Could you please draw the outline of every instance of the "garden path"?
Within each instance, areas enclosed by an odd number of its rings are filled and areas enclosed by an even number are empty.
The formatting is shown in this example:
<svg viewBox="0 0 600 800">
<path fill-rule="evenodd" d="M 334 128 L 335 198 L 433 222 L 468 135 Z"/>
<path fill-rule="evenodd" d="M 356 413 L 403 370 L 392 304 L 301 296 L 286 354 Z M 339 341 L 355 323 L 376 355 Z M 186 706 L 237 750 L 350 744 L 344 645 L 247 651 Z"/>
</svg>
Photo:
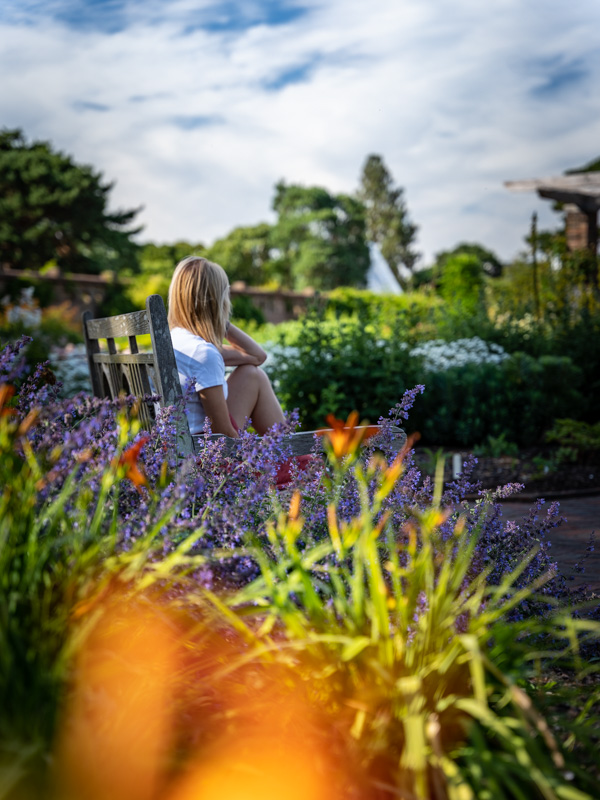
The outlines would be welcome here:
<svg viewBox="0 0 600 800">
<path fill-rule="evenodd" d="M 600 541 L 600 496 L 587 496 L 560 500 L 561 515 L 567 519 L 562 525 L 549 531 L 547 539 L 552 543 L 552 554 L 566 576 L 574 575 L 573 586 L 587 585 L 597 593 L 600 593 L 600 542 L 596 540 L 594 552 L 586 554 L 591 532 L 596 530 L 596 539 Z M 502 503 L 503 519 L 518 521 L 526 516 L 533 502 L 511 502 Z M 573 572 L 574 564 L 582 562 L 584 555 L 588 556 L 585 562 L 585 570 L 583 574 Z"/>
</svg>

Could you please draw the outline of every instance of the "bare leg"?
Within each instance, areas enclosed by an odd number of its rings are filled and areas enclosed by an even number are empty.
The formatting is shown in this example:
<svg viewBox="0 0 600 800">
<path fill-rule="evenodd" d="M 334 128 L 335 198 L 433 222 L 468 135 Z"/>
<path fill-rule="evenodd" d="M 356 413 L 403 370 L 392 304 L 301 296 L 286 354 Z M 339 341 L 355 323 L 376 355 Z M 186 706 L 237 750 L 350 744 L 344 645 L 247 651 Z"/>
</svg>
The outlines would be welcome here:
<svg viewBox="0 0 600 800">
<path fill-rule="evenodd" d="M 230 413 L 240 428 L 244 425 L 246 418 L 250 418 L 256 431 L 262 435 L 275 424 L 284 422 L 285 420 L 281 407 L 266 373 L 258 367 L 249 365 L 241 365 L 235 369 L 228 379 L 228 394 L 227 405 Z"/>
</svg>

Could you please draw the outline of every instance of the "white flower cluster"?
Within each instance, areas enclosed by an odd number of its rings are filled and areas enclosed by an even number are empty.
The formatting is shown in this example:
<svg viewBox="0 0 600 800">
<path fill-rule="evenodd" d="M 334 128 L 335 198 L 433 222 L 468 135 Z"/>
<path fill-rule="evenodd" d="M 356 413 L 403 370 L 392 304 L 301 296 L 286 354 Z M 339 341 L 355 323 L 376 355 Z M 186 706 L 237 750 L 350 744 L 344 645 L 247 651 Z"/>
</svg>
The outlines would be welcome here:
<svg viewBox="0 0 600 800">
<path fill-rule="evenodd" d="M 499 345 L 486 342 L 478 337 L 471 337 L 448 342 L 441 340 L 431 340 L 419 345 L 411 350 L 410 356 L 423 358 L 424 369 L 428 372 L 441 372 L 455 366 L 463 366 L 467 364 L 499 364 L 510 356 Z"/>
<path fill-rule="evenodd" d="M 3 298 L 1 303 L 4 308 L 6 321 L 10 324 L 21 324 L 25 330 L 32 331 L 38 328 L 42 319 L 42 312 L 37 301 L 33 296 L 34 290 L 33 286 L 22 290 L 18 303 L 13 305 L 8 297 Z"/>
<path fill-rule="evenodd" d="M 85 344 L 70 344 L 63 348 L 53 347 L 50 356 L 51 366 L 57 378 L 63 384 L 62 395 L 69 398 L 81 391 L 91 393 L 91 386 Z"/>
<path fill-rule="evenodd" d="M 267 342 L 263 345 L 263 349 L 267 352 L 267 360 L 266 365 L 270 368 L 274 366 L 281 366 L 281 362 L 288 358 L 297 358 L 300 352 L 298 347 L 290 345 L 284 345 L 280 343 Z"/>
</svg>

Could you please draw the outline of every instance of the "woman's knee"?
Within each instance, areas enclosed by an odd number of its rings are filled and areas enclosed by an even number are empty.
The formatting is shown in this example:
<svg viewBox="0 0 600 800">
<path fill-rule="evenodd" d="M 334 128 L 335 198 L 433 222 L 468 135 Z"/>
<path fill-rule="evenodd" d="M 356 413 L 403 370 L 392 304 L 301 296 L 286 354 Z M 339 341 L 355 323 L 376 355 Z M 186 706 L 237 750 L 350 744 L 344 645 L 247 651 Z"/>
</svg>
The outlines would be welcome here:
<svg viewBox="0 0 600 800">
<path fill-rule="evenodd" d="M 230 380 L 233 379 L 236 381 L 249 381 L 256 382 L 261 379 L 259 373 L 263 371 L 254 365 L 244 364 L 236 367 L 230 375 Z"/>
</svg>

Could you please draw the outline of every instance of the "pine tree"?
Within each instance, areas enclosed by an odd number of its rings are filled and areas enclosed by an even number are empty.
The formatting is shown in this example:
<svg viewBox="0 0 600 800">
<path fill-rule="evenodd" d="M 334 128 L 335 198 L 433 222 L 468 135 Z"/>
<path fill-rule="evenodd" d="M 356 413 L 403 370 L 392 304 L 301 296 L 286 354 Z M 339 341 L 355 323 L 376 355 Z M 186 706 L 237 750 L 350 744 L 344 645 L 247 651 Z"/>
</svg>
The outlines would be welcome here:
<svg viewBox="0 0 600 800">
<path fill-rule="evenodd" d="M 121 272 L 137 271 L 137 245 L 129 238 L 140 230 L 130 227 L 139 209 L 111 213 L 107 210 L 108 198 L 113 184 L 103 182 L 102 175 L 89 166 L 78 165 L 68 156 L 55 150 L 46 142 L 27 143 L 21 130 L 0 130 L 0 265 L 16 268 L 38 269 L 53 259 L 59 267 L 75 272 L 99 272 L 106 268 Z"/>
</svg>

